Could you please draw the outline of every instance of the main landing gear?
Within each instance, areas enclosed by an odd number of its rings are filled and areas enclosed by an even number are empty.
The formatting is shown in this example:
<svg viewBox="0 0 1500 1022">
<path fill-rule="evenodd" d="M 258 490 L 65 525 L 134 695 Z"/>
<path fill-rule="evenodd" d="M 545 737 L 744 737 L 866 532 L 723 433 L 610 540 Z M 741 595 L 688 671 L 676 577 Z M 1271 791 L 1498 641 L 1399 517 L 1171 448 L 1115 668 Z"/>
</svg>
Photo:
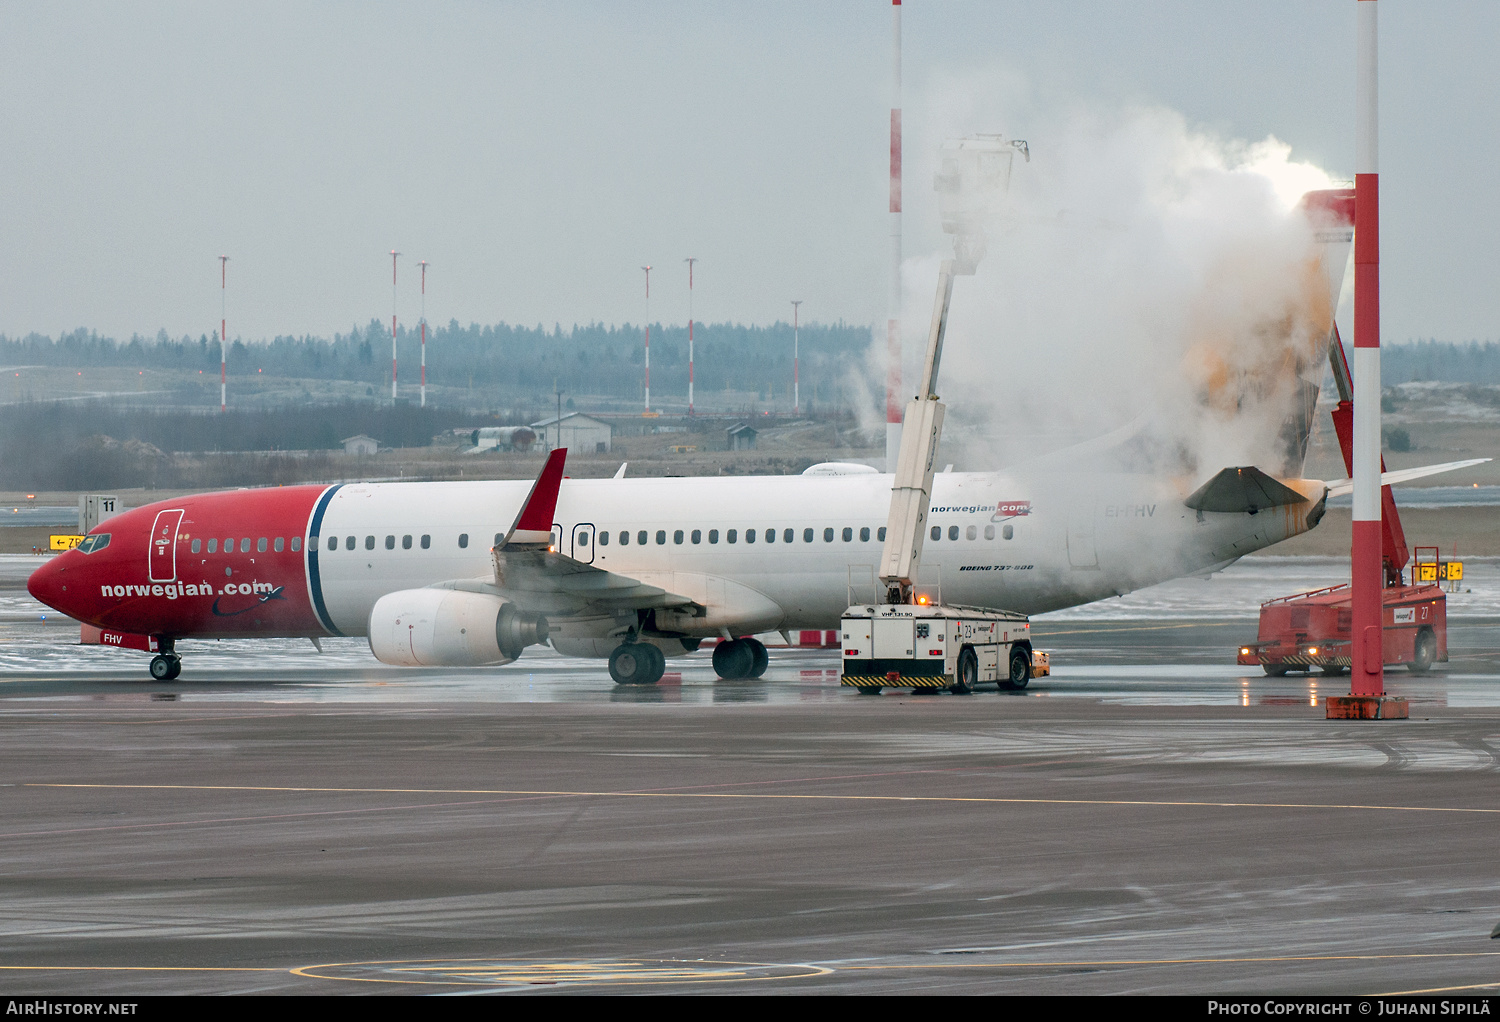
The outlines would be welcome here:
<svg viewBox="0 0 1500 1022">
<path fill-rule="evenodd" d="M 618 685 L 654 685 L 661 679 L 665 670 L 665 656 L 661 650 L 651 643 L 627 642 L 617 647 L 609 657 L 609 674 Z"/>
<path fill-rule="evenodd" d="M 713 652 L 713 667 L 721 679 L 736 680 L 762 677 L 768 666 L 769 657 L 764 645 L 756 639 L 747 637 L 720 643 Z"/>
</svg>

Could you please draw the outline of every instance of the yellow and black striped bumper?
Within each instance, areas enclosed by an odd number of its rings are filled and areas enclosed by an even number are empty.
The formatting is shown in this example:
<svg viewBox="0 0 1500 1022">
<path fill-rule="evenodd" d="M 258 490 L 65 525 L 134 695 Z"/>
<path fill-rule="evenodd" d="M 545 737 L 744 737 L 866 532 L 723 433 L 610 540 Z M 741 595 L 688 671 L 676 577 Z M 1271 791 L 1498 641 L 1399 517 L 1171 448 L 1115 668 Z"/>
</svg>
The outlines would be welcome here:
<svg viewBox="0 0 1500 1022">
<path fill-rule="evenodd" d="M 952 676 L 947 675 L 929 676 L 901 676 L 895 681 L 884 675 L 872 676 L 846 675 L 841 677 L 841 685 L 862 688 L 947 688 L 952 686 L 953 682 Z"/>
</svg>

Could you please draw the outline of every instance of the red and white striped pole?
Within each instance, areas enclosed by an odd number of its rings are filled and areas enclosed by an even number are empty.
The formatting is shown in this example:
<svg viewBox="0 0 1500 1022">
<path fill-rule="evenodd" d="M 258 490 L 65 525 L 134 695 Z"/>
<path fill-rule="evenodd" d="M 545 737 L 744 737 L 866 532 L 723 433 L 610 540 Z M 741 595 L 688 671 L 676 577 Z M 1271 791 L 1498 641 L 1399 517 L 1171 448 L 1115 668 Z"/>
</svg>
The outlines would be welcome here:
<svg viewBox="0 0 1500 1022">
<path fill-rule="evenodd" d="M 420 406 L 425 408 L 425 271 L 429 263 L 425 260 L 418 262 L 421 269 L 421 335 L 420 402 Z"/>
<path fill-rule="evenodd" d="M 225 413 L 227 406 L 227 361 L 226 350 L 227 342 L 226 325 L 227 321 L 226 304 L 227 270 L 228 255 L 220 255 L 221 265 L 221 413 Z"/>
<path fill-rule="evenodd" d="M 691 257 L 684 260 L 688 265 L 689 271 L 689 329 L 688 333 L 689 347 L 688 409 L 688 414 L 690 418 L 694 413 L 694 352 L 693 329 L 694 325 L 693 314 L 693 264 L 697 261 L 697 257 Z"/>
<path fill-rule="evenodd" d="M 396 313 L 397 295 L 396 287 L 397 279 L 397 258 L 399 254 L 395 249 L 391 251 L 393 270 L 393 304 L 392 327 L 392 353 L 393 357 L 392 380 L 392 398 L 394 402 L 397 398 L 397 317 Z"/>
<path fill-rule="evenodd" d="M 649 347 L 651 323 L 649 309 L 649 275 L 652 267 L 648 265 L 640 267 L 645 271 L 645 288 L 646 306 L 645 329 L 644 382 L 645 412 L 649 413 L 651 409 L 650 400 L 650 362 Z"/>
<path fill-rule="evenodd" d="M 901 296 L 901 219 L 902 197 L 901 173 L 902 155 L 901 130 L 901 0 L 892 0 L 893 22 L 893 95 L 890 126 L 890 155 L 889 208 L 891 255 L 888 309 L 888 373 L 886 403 L 886 436 L 887 470 L 894 473 L 900 446 L 902 427 L 902 360 L 900 328 Z"/>
<path fill-rule="evenodd" d="M 1357 0 L 1356 193 L 1353 400 L 1353 531 L 1351 557 L 1352 616 L 1352 695 L 1383 696 L 1382 595 L 1383 586 L 1380 482 L 1381 456 L 1379 255 L 1377 81 L 1377 0 Z"/>
<path fill-rule="evenodd" d="M 798 319 L 799 307 L 803 300 L 792 300 L 794 311 L 794 378 L 793 382 L 794 414 L 800 416 L 799 367 L 799 323 Z"/>
</svg>

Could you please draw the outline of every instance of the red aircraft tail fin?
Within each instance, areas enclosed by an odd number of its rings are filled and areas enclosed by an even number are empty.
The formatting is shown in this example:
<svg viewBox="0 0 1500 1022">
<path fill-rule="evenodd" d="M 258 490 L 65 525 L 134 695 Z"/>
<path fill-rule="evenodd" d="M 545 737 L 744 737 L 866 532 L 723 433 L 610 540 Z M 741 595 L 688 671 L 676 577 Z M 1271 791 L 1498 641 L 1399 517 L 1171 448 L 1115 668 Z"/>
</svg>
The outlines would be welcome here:
<svg viewBox="0 0 1500 1022">
<path fill-rule="evenodd" d="M 515 549 L 545 547 L 549 544 L 554 516 L 565 464 L 567 448 L 557 448 L 551 452 L 507 535 L 501 545 L 501 549 Z"/>
</svg>

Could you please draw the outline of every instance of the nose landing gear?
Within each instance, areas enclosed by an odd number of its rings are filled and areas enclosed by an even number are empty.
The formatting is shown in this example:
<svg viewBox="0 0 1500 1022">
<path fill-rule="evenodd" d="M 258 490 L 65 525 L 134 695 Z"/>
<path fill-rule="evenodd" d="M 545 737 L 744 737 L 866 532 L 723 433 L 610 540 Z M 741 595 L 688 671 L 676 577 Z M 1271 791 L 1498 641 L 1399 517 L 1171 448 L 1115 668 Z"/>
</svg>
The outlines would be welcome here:
<svg viewBox="0 0 1500 1022">
<path fill-rule="evenodd" d="M 164 653 L 156 655 L 151 661 L 149 670 L 152 678 L 158 681 L 168 681 L 175 680 L 181 673 L 181 657 L 173 653 Z"/>
</svg>

